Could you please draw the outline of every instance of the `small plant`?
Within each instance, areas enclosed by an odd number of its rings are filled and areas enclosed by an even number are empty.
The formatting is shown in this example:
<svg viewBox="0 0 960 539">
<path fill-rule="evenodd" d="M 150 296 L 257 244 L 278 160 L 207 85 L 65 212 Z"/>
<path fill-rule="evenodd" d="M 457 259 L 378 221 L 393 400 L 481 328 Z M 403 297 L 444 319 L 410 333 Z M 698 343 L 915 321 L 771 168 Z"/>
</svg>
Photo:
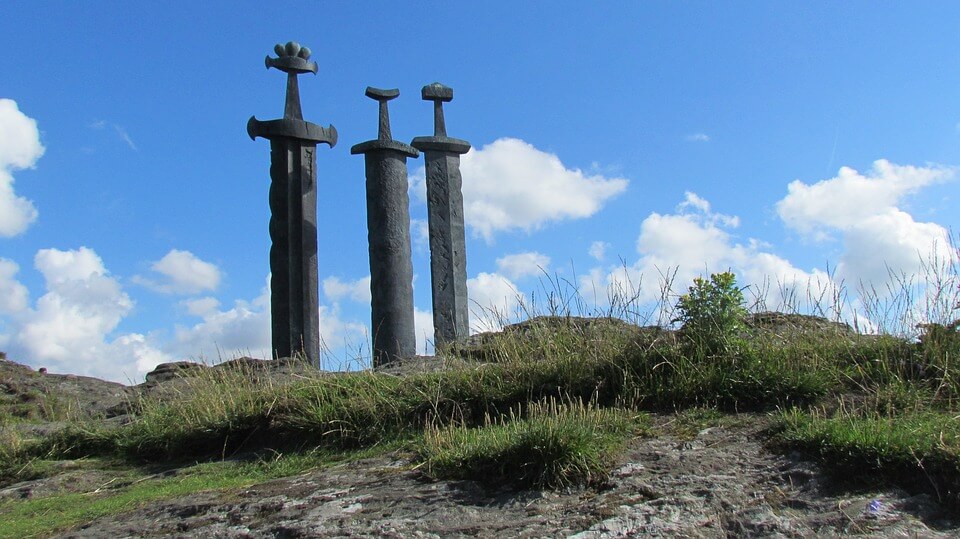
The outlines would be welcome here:
<svg viewBox="0 0 960 539">
<path fill-rule="evenodd" d="M 711 275 L 710 279 L 696 278 L 687 293 L 679 298 L 677 309 L 680 314 L 673 322 L 682 322 L 680 333 L 695 351 L 707 355 L 714 355 L 730 351 L 733 346 L 741 340 L 739 334 L 744 328 L 744 319 L 747 313 L 743 305 L 744 301 L 742 290 L 736 286 L 736 276 L 731 271 Z"/>
<path fill-rule="evenodd" d="M 719 409 L 707 407 L 692 407 L 685 410 L 679 411 L 674 419 L 670 424 L 669 432 L 685 440 L 691 440 L 697 437 L 698 433 L 707 428 L 723 424 L 725 416 Z"/>
</svg>

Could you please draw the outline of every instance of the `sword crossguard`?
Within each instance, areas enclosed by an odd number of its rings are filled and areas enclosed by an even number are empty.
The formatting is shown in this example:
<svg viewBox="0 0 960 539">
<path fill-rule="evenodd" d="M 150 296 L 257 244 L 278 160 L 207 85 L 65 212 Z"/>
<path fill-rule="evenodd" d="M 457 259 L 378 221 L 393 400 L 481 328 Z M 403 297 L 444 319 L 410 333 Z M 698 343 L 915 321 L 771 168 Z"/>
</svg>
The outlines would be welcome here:
<svg viewBox="0 0 960 539">
<path fill-rule="evenodd" d="M 327 143 L 331 148 L 335 146 L 338 140 L 338 133 L 335 127 L 331 125 L 324 127 L 302 120 L 288 119 L 261 121 L 252 116 L 247 122 L 247 132 L 252 141 L 259 137 L 270 139 L 285 137 L 316 143 Z"/>
</svg>

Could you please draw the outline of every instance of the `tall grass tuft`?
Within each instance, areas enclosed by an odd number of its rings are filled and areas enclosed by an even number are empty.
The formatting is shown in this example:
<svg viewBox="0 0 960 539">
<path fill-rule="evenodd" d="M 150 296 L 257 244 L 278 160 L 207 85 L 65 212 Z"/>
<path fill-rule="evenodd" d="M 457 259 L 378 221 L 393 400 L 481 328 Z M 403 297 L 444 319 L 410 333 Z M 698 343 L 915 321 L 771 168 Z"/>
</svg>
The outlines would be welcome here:
<svg viewBox="0 0 960 539">
<path fill-rule="evenodd" d="M 832 416 L 817 411 L 789 410 L 780 414 L 774 442 L 777 446 L 800 450 L 828 464 L 826 471 L 835 476 L 868 484 L 876 483 L 878 478 L 922 490 L 932 490 L 940 501 L 960 508 L 960 418 L 954 413 L 946 413 L 918 408 L 905 413 L 889 414 L 865 411 L 852 411 L 841 408 Z"/>
<path fill-rule="evenodd" d="M 579 402 L 559 403 L 555 398 L 530 404 L 525 410 L 513 407 L 506 416 L 495 418 L 488 416 L 481 428 L 462 425 L 430 426 L 426 431 L 418 450 L 428 476 L 445 479 L 475 479 L 494 484 L 511 484 L 523 488 L 561 488 L 577 485 L 599 484 L 606 480 L 615 453 L 638 428 L 640 417 L 621 410 L 602 409 Z"/>
</svg>

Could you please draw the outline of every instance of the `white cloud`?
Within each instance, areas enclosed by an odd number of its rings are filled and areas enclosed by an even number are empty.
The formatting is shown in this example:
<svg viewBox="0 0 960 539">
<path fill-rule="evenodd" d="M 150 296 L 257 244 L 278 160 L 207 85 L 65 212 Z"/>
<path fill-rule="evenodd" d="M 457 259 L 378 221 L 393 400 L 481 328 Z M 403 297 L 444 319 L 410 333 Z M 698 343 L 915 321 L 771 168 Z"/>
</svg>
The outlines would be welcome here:
<svg viewBox="0 0 960 539">
<path fill-rule="evenodd" d="M 608 178 L 599 174 L 589 175 L 578 169 L 567 169 L 556 155 L 544 152 L 519 139 L 502 138 L 477 150 L 473 149 L 461 157 L 465 222 L 474 234 L 491 243 L 496 233 L 514 230 L 534 231 L 551 222 L 589 217 L 598 212 L 606 201 L 626 191 L 628 180 L 616 177 Z M 422 171 L 418 170 L 411 178 L 413 192 L 422 202 L 425 198 L 425 188 Z"/>
<path fill-rule="evenodd" d="M 369 350 L 370 332 L 367 324 L 345 319 L 341 313 L 338 305 L 334 304 L 333 306 L 320 306 L 320 330 L 321 340 L 326 350 L 330 352 L 329 360 L 337 360 L 336 354 L 338 350 L 343 351 L 359 350 L 365 348 Z M 338 365 L 332 363 L 326 368 L 337 369 L 344 367 L 344 362 L 358 359 L 354 357 L 343 357 Z"/>
<path fill-rule="evenodd" d="M 423 311 L 415 309 L 414 317 L 416 337 L 416 353 L 422 355 L 430 355 L 434 353 L 434 337 L 433 316 L 431 311 Z"/>
<path fill-rule="evenodd" d="M 217 307 L 210 308 L 211 302 L 203 300 L 188 305 L 201 317 L 201 321 L 189 327 L 179 326 L 175 328 L 173 341 L 166 346 L 167 350 L 180 357 L 216 361 L 229 358 L 237 354 L 270 357 L 270 351 L 272 346 L 271 335 L 269 291 L 264 287 L 259 296 L 250 301 L 236 300 L 231 308 L 222 311 Z"/>
<path fill-rule="evenodd" d="M 175 328 L 173 341 L 164 348 L 179 357 L 202 358 L 213 362 L 241 355 L 249 355 L 255 357 L 270 357 L 272 346 L 269 280 L 261 290 L 259 295 L 251 300 L 235 300 L 231 308 L 221 310 L 214 298 L 203 298 L 182 303 L 195 315 L 200 317 L 201 321 L 189 327 L 180 325 Z M 319 306 L 319 322 L 322 347 L 337 350 L 343 347 L 356 349 L 358 343 L 366 343 L 367 325 L 343 319 L 338 304 Z M 331 365 L 336 368 L 342 365 Z"/>
<path fill-rule="evenodd" d="M 708 142 L 711 140 L 710 136 L 704 133 L 694 133 L 687 136 L 686 140 L 690 142 Z"/>
<path fill-rule="evenodd" d="M 133 307 L 133 302 L 122 290 L 120 284 L 107 274 L 101 260 L 93 250 L 81 246 L 80 250 L 68 251 L 46 249 L 39 251 L 35 257 L 35 265 L 45 278 L 47 293 L 38 299 L 36 309 L 28 314 L 17 338 L 32 358 L 64 363 L 90 355 L 101 346 L 105 337 Z"/>
<path fill-rule="evenodd" d="M 549 257 L 537 252 L 526 252 L 509 255 L 496 259 L 496 264 L 499 272 L 504 274 L 511 279 L 518 279 L 529 276 L 539 275 L 546 271 L 551 261 Z"/>
<path fill-rule="evenodd" d="M 12 237 L 23 233 L 37 218 L 38 212 L 31 202 L 26 198 L 17 196 L 13 188 L 13 177 L 4 171 L 0 169 L 0 237 Z"/>
<path fill-rule="evenodd" d="M 217 266 L 211 263 L 203 261 L 190 252 L 172 249 L 161 259 L 151 265 L 151 269 L 163 277 L 160 281 L 140 276 L 133 276 L 133 282 L 143 285 L 158 292 L 170 294 L 196 294 L 204 291 L 215 290 L 219 285 L 221 278 L 221 272 Z"/>
<path fill-rule="evenodd" d="M 336 277 L 332 276 L 322 280 L 322 285 L 325 296 L 331 301 L 337 302 L 346 297 L 355 302 L 361 303 L 369 305 L 371 300 L 371 290 L 370 286 L 371 280 L 369 276 L 353 281 L 342 281 Z"/>
<path fill-rule="evenodd" d="M 413 247 L 416 252 L 421 253 L 427 253 L 429 248 L 429 225 L 427 220 L 423 219 L 411 219 L 411 234 Z M 421 166 L 421 178 L 423 174 Z M 425 185 L 423 182 L 419 185 Z M 420 198 L 425 198 L 425 193 L 424 196 Z"/>
<path fill-rule="evenodd" d="M 925 299 L 924 273 L 934 260 L 946 264 L 958 260 L 951 248 L 947 231 L 935 223 L 918 222 L 899 206 L 906 195 L 952 177 L 954 171 L 940 167 L 897 166 L 881 159 L 867 176 L 845 167 L 837 177 L 810 185 L 797 181 L 790 183 L 786 197 L 777 203 L 778 213 L 788 226 L 809 237 L 822 240 L 838 234 L 844 248 L 833 276 L 818 268 L 803 270 L 771 251 L 769 245 L 754 239 L 739 240 L 731 233 L 739 224 L 739 218 L 714 212 L 707 200 L 689 192 L 673 214 L 652 213 L 642 223 L 637 241 L 638 261 L 625 267 L 594 268 L 579 280 L 581 294 L 590 299 L 593 293 L 601 304 L 611 296 L 630 297 L 637 293 L 640 302 L 657 301 L 665 274 L 673 277 L 673 294 L 683 292 L 696 276 L 733 269 L 741 286 L 751 285 L 747 295 L 765 297 L 767 309 L 796 309 L 859 322 L 863 328 L 882 321 L 863 319 L 863 303 L 855 297 L 861 282 L 883 293 L 892 273 L 906 282 L 917 283 L 916 297 Z M 673 306 L 675 294 L 665 307 Z"/>
<path fill-rule="evenodd" d="M 680 209 L 684 209 L 689 207 L 704 213 L 707 214 L 710 212 L 710 203 L 706 200 L 700 197 L 695 193 L 686 190 L 685 195 L 685 200 L 679 206 Z"/>
<path fill-rule="evenodd" d="M 952 260 L 957 256 L 951 246 L 948 231 L 936 223 L 915 222 L 911 215 L 899 210 L 870 217 L 844 231 L 844 252 L 837 267 L 837 274 L 851 283 L 877 284 L 889 280 L 891 272 L 896 275 L 914 275 L 922 271 L 922 266 L 931 256 L 943 260 Z"/>
<path fill-rule="evenodd" d="M 609 243 L 602 241 L 594 241 L 590 246 L 588 250 L 588 254 L 597 261 L 602 262 L 605 258 L 607 249 L 609 249 L 610 245 Z"/>
<path fill-rule="evenodd" d="M 0 153 L 0 169 L 20 169 L 31 168 L 43 154 L 45 150 L 39 139 L 39 132 L 36 121 L 19 111 L 17 103 L 9 99 L 0 99 Z"/>
<path fill-rule="evenodd" d="M 203 297 L 185 300 L 180 302 L 180 305 L 191 315 L 199 317 L 203 317 L 214 312 L 219 308 L 220 304 L 219 300 L 213 297 Z"/>
<path fill-rule="evenodd" d="M 192 326 L 177 325 L 169 337 L 164 332 L 115 334 L 120 322 L 132 312 L 134 302 L 123 290 L 119 281 L 108 272 L 101 258 L 91 249 L 83 247 L 73 250 L 43 249 L 35 255 L 35 265 L 45 279 L 46 291 L 31 307 L 26 287 L 16 281 L 17 265 L 0 258 L 0 328 L 6 332 L 0 336 L 0 342 L 13 359 L 38 367 L 47 367 L 50 371 L 92 376 L 124 383 L 136 383 L 159 363 L 185 359 L 216 361 L 240 354 L 268 357 L 271 346 L 270 295 L 266 285 L 252 301 L 236 300 L 230 308 L 223 309 L 215 297 L 192 298 L 178 303 L 187 313 L 201 319 Z M 367 327 L 363 324 L 346 320 L 340 316 L 339 305 L 319 307 L 321 339 L 328 348 L 366 343 Z"/>
<path fill-rule="evenodd" d="M 884 160 L 874 161 L 872 170 L 866 176 L 849 167 L 842 167 L 836 177 L 808 185 L 797 179 L 789 184 L 787 196 L 776 204 L 777 213 L 788 226 L 804 234 L 811 234 L 824 229 L 846 229 L 856 225 L 865 219 L 895 210 L 904 196 L 934 183 L 948 180 L 953 177 L 954 171 L 946 168 L 899 166 Z"/>
<path fill-rule="evenodd" d="M 516 318 L 517 308 L 523 304 L 524 298 L 515 285 L 507 277 L 494 273 L 482 273 L 467 280 L 468 295 L 471 304 L 470 313 L 470 329 L 472 333 L 498 330 L 509 320 Z"/>
<path fill-rule="evenodd" d="M 710 203 L 695 193 L 686 190 L 684 201 L 678 205 L 678 211 L 683 212 L 689 208 L 699 212 L 703 218 L 709 219 L 713 223 L 720 223 L 727 227 L 736 228 L 739 226 L 739 217 L 712 212 Z"/>
<path fill-rule="evenodd" d="M 797 180 L 789 183 L 787 196 L 776 204 L 777 212 L 786 225 L 807 237 L 822 241 L 840 234 L 845 247 L 838 269 L 839 276 L 850 282 L 876 283 L 888 279 L 888 269 L 897 274 L 913 274 L 920 270 L 921 261 L 931 254 L 949 259 L 955 255 L 949 249 L 948 232 L 938 224 L 918 222 L 899 207 L 905 197 L 927 186 L 952 179 L 955 175 L 955 169 L 934 166 L 928 167 L 901 166 L 879 159 L 866 176 L 849 167 L 840 168 L 838 176 L 809 185 Z"/>
<path fill-rule="evenodd" d="M 133 362 L 133 370 L 126 373 L 128 379 L 122 380 L 115 380 L 124 383 L 140 383 L 141 376 L 155 369 L 158 365 L 176 360 L 177 358 L 159 350 L 143 335 L 134 333 L 121 336 L 111 343 L 112 357 L 121 357 Z"/>
<path fill-rule="evenodd" d="M 0 258 L 0 314 L 11 314 L 20 312 L 26 309 L 28 304 L 28 290 L 14 278 L 19 270 L 19 266 L 12 261 Z"/>
<path fill-rule="evenodd" d="M 11 356 L 38 367 L 45 366 L 53 372 L 64 372 L 95 376 L 121 382 L 130 382 L 160 362 L 174 359 L 154 346 L 148 337 L 140 334 L 128 334 L 109 339 L 121 320 L 133 309 L 133 302 L 122 289 L 119 282 L 108 273 L 100 257 L 91 249 L 82 247 L 76 250 L 42 249 L 35 255 L 35 265 L 45 279 L 46 291 L 32 307 L 26 302 L 26 289 L 14 280 L 8 264 L 4 264 L 7 270 L 6 285 L 21 290 L 20 298 L 6 311 L 15 334 L 6 341 L 11 348 Z"/>
<path fill-rule="evenodd" d="M 833 286 L 828 276 L 818 270 L 806 271 L 796 268 L 788 261 L 772 253 L 764 251 L 764 244 L 756 241 L 738 242 L 729 232 L 740 223 L 736 217 L 711 212 L 709 202 L 689 191 L 674 214 L 651 213 L 641 224 L 637 245 L 639 258 L 632 264 L 603 268 L 594 268 L 580 279 L 579 285 L 582 296 L 603 305 L 634 297 L 642 304 L 661 301 L 663 283 L 672 279 L 672 291 L 667 305 L 661 305 L 651 314 L 655 323 L 666 310 L 667 322 L 676 295 L 686 290 L 695 277 L 730 269 L 736 273 L 740 285 L 768 286 L 771 293 L 766 308 L 783 307 L 784 302 L 796 297 L 795 290 L 802 289 L 805 293 L 799 300 L 805 300 L 808 283 Z"/>
<path fill-rule="evenodd" d="M 679 266 L 692 274 L 702 272 L 706 267 L 717 268 L 722 264 L 730 249 L 730 234 L 699 214 L 682 213 L 663 215 L 654 212 L 642 222 L 640 234 L 637 241 L 637 250 L 647 262 L 648 266 L 666 267 Z"/>
<path fill-rule="evenodd" d="M 106 275 L 106 270 L 101 259 L 94 250 L 86 247 L 81 247 L 76 250 L 63 251 L 55 249 L 43 249 L 37 252 L 35 259 L 35 265 L 45 278 L 49 289 L 73 281 L 82 281 L 92 277 Z"/>
<path fill-rule="evenodd" d="M 32 168 L 45 151 L 41 143 L 36 121 L 20 112 L 15 101 L 8 99 L 0 99 L 0 236 L 12 237 L 22 233 L 36 220 L 38 213 L 32 202 L 25 198 L 17 195 L 14 190 L 14 179 L 11 172 L 19 169 Z"/>
</svg>

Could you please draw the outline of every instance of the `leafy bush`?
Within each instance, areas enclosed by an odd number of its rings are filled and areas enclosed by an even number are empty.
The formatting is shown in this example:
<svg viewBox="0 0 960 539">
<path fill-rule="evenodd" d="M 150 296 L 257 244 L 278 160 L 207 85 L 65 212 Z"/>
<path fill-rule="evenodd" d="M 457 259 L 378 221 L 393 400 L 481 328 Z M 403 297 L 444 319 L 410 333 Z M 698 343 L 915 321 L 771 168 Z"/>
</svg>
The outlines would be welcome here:
<svg viewBox="0 0 960 539">
<path fill-rule="evenodd" d="M 743 306 L 744 298 L 741 289 L 737 287 L 735 274 L 729 271 L 711 275 L 709 280 L 697 277 L 687 293 L 680 297 L 677 306 L 680 315 L 674 320 L 682 323 L 680 332 L 687 344 L 692 346 L 694 352 L 709 355 L 713 355 L 732 351 L 741 340 L 739 333 L 744 329 L 744 321 L 747 311 Z"/>
</svg>

